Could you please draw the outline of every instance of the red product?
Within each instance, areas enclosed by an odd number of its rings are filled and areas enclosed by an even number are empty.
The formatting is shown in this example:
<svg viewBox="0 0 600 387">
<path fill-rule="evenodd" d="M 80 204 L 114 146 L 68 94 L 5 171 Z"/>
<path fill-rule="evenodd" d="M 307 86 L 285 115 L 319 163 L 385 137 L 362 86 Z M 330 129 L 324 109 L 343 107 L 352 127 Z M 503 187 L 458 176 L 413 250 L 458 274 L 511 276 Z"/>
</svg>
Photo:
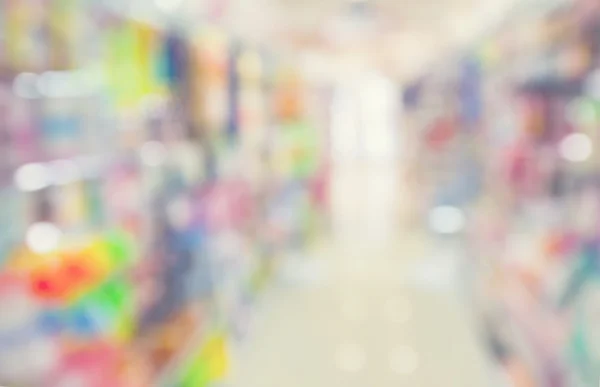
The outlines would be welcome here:
<svg viewBox="0 0 600 387">
<path fill-rule="evenodd" d="M 64 299 L 67 290 L 66 283 L 60 279 L 57 272 L 46 270 L 39 270 L 31 274 L 31 287 L 32 293 L 36 295 L 39 299 L 47 301 L 59 301 Z"/>
<path fill-rule="evenodd" d="M 426 140 L 430 147 L 438 150 L 446 145 L 451 141 L 455 134 L 455 128 L 453 123 L 451 119 L 447 118 L 442 118 L 435 123 L 427 134 Z"/>
<path fill-rule="evenodd" d="M 507 170 L 506 170 L 508 181 L 519 196 L 529 197 L 536 192 L 539 187 L 542 176 L 539 166 L 536 161 L 537 160 L 534 147 L 525 139 L 513 147 L 508 153 L 506 162 Z"/>
<path fill-rule="evenodd" d="M 326 210 L 328 206 L 329 179 L 329 172 L 327 167 L 322 167 L 313 181 L 311 187 L 312 192 L 313 200 L 320 208 Z"/>
</svg>

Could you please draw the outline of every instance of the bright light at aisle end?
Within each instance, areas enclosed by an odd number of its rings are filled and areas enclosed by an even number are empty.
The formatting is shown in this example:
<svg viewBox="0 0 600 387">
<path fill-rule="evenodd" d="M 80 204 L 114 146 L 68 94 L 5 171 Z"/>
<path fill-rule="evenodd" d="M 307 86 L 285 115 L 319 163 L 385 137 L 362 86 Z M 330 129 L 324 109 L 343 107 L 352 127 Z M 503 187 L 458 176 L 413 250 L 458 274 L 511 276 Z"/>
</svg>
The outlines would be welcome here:
<svg viewBox="0 0 600 387">
<path fill-rule="evenodd" d="M 432 209 L 429 214 L 428 220 L 430 229 L 437 233 L 444 234 L 454 234 L 459 232 L 465 227 L 465 217 L 463 212 L 461 209 L 451 206 L 440 206 Z"/>
<path fill-rule="evenodd" d="M 593 150 L 592 141 L 586 134 L 580 133 L 574 133 L 565 137 L 561 142 L 559 146 L 559 150 L 561 157 L 570 162 L 581 162 L 585 161 L 591 157 Z"/>
<path fill-rule="evenodd" d="M 54 224 L 46 222 L 40 222 L 34 224 L 29 227 L 26 233 L 26 243 L 29 249 L 35 253 L 42 254 L 51 252 L 58 248 L 62 234 L 61 230 Z"/>
</svg>

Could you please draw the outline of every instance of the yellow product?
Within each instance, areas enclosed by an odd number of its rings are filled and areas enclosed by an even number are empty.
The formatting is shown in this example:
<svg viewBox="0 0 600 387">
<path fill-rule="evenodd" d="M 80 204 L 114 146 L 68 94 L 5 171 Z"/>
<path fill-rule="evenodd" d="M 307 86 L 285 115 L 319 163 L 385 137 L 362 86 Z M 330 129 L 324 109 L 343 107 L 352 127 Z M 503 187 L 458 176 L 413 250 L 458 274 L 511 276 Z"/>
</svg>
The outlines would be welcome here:
<svg viewBox="0 0 600 387">
<path fill-rule="evenodd" d="M 217 381 L 221 380 L 226 376 L 229 369 L 229 358 L 227 349 L 226 338 L 224 334 L 216 334 L 210 338 L 207 343 L 204 350 L 204 356 L 206 357 L 208 365 L 208 373 L 211 381 Z"/>
<path fill-rule="evenodd" d="M 25 247 L 21 247 L 8 261 L 8 269 L 20 274 L 26 274 L 42 266 L 52 267 L 53 266 L 58 266 L 60 261 L 60 255 L 56 252 L 45 254 L 38 254 L 34 253 Z"/>
<path fill-rule="evenodd" d="M 110 254 L 111 254 L 105 241 L 100 238 L 95 238 L 83 251 L 83 255 L 88 257 L 93 263 L 97 270 L 104 275 L 107 275 L 112 272 L 115 268 L 115 264 L 111 258 Z"/>
<path fill-rule="evenodd" d="M 143 88 L 142 79 L 144 74 L 140 73 L 139 60 L 140 56 L 139 51 L 140 47 L 139 38 L 135 27 L 131 24 L 124 24 L 115 28 L 107 33 L 106 46 L 106 76 L 110 89 L 113 90 L 116 104 L 120 109 L 130 109 L 135 107 Z"/>
<path fill-rule="evenodd" d="M 81 183 L 73 183 L 64 187 L 57 192 L 57 200 L 59 208 L 57 211 L 59 218 L 59 224 L 64 225 L 65 228 L 76 228 L 84 223 L 88 217 L 87 213 L 88 209 L 84 188 Z"/>
<path fill-rule="evenodd" d="M 27 69 L 25 57 L 28 46 L 26 36 L 26 29 L 28 25 L 32 23 L 30 12 L 25 2 L 11 1 L 6 4 L 3 9 L 6 13 L 6 37 L 5 42 L 8 60 L 12 68 Z"/>
<path fill-rule="evenodd" d="M 200 351 L 186 366 L 177 385 L 184 387 L 205 387 L 222 380 L 227 374 L 229 370 L 229 357 L 226 336 L 222 333 L 212 333 L 207 339 Z"/>
<path fill-rule="evenodd" d="M 147 24 L 137 23 L 132 26 L 136 30 L 138 49 L 134 51 L 137 56 L 135 60 L 139 69 L 141 84 L 139 90 L 140 94 L 138 98 L 153 94 L 164 94 L 164 88 L 160 85 L 158 77 L 158 72 L 156 68 L 158 62 L 159 40 L 159 32 Z"/>
<path fill-rule="evenodd" d="M 134 318 L 129 314 L 125 314 L 120 316 L 118 321 L 116 325 L 115 339 L 121 342 L 129 342 L 134 336 L 136 329 L 136 323 Z"/>
<path fill-rule="evenodd" d="M 49 19 L 51 42 L 51 49 L 49 53 L 50 66 L 54 69 L 66 70 L 74 67 L 75 63 L 74 55 L 76 50 L 76 40 L 79 38 L 76 21 L 82 16 L 77 14 L 78 6 L 78 0 L 55 0 L 49 3 Z"/>
</svg>

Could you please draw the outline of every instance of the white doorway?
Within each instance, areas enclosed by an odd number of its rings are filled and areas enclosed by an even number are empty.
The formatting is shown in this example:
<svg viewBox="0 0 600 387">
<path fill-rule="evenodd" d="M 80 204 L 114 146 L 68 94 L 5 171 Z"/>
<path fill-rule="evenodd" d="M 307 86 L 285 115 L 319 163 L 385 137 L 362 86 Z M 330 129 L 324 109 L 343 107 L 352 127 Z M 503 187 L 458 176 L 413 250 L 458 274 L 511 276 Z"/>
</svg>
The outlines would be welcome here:
<svg viewBox="0 0 600 387">
<path fill-rule="evenodd" d="M 399 171 L 399 155 L 401 136 L 398 117 L 400 109 L 400 102 L 395 83 L 381 74 L 375 73 L 362 76 L 353 81 L 338 85 L 332 101 L 331 138 L 332 162 L 333 166 L 331 196 L 333 230 L 336 236 L 348 238 L 360 238 L 366 243 L 392 237 L 398 227 Z"/>
</svg>

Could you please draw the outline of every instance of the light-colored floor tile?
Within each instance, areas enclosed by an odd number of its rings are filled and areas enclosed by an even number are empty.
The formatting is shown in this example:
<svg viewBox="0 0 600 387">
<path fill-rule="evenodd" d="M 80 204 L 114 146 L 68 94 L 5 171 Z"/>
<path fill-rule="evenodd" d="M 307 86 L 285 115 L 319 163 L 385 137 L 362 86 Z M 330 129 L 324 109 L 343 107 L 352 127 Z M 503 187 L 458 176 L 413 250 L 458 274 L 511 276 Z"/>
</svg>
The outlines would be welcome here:
<svg viewBox="0 0 600 387">
<path fill-rule="evenodd" d="M 311 250 L 306 259 L 295 257 L 282 273 L 282 279 L 268 293 L 257 313 L 253 330 L 248 339 L 236 347 L 231 379 L 227 385 L 233 387 L 484 387 L 496 385 L 491 381 L 487 360 L 473 330 L 469 316 L 456 291 L 458 266 L 450 250 L 425 236 L 413 233 L 398 236 L 397 216 L 399 203 L 395 203 L 394 169 L 384 170 L 378 167 L 377 171 L 352 167 L 351 173 L 339 173 L 333 183 L 333 232 L 331 237 Z"/>
</svg>

